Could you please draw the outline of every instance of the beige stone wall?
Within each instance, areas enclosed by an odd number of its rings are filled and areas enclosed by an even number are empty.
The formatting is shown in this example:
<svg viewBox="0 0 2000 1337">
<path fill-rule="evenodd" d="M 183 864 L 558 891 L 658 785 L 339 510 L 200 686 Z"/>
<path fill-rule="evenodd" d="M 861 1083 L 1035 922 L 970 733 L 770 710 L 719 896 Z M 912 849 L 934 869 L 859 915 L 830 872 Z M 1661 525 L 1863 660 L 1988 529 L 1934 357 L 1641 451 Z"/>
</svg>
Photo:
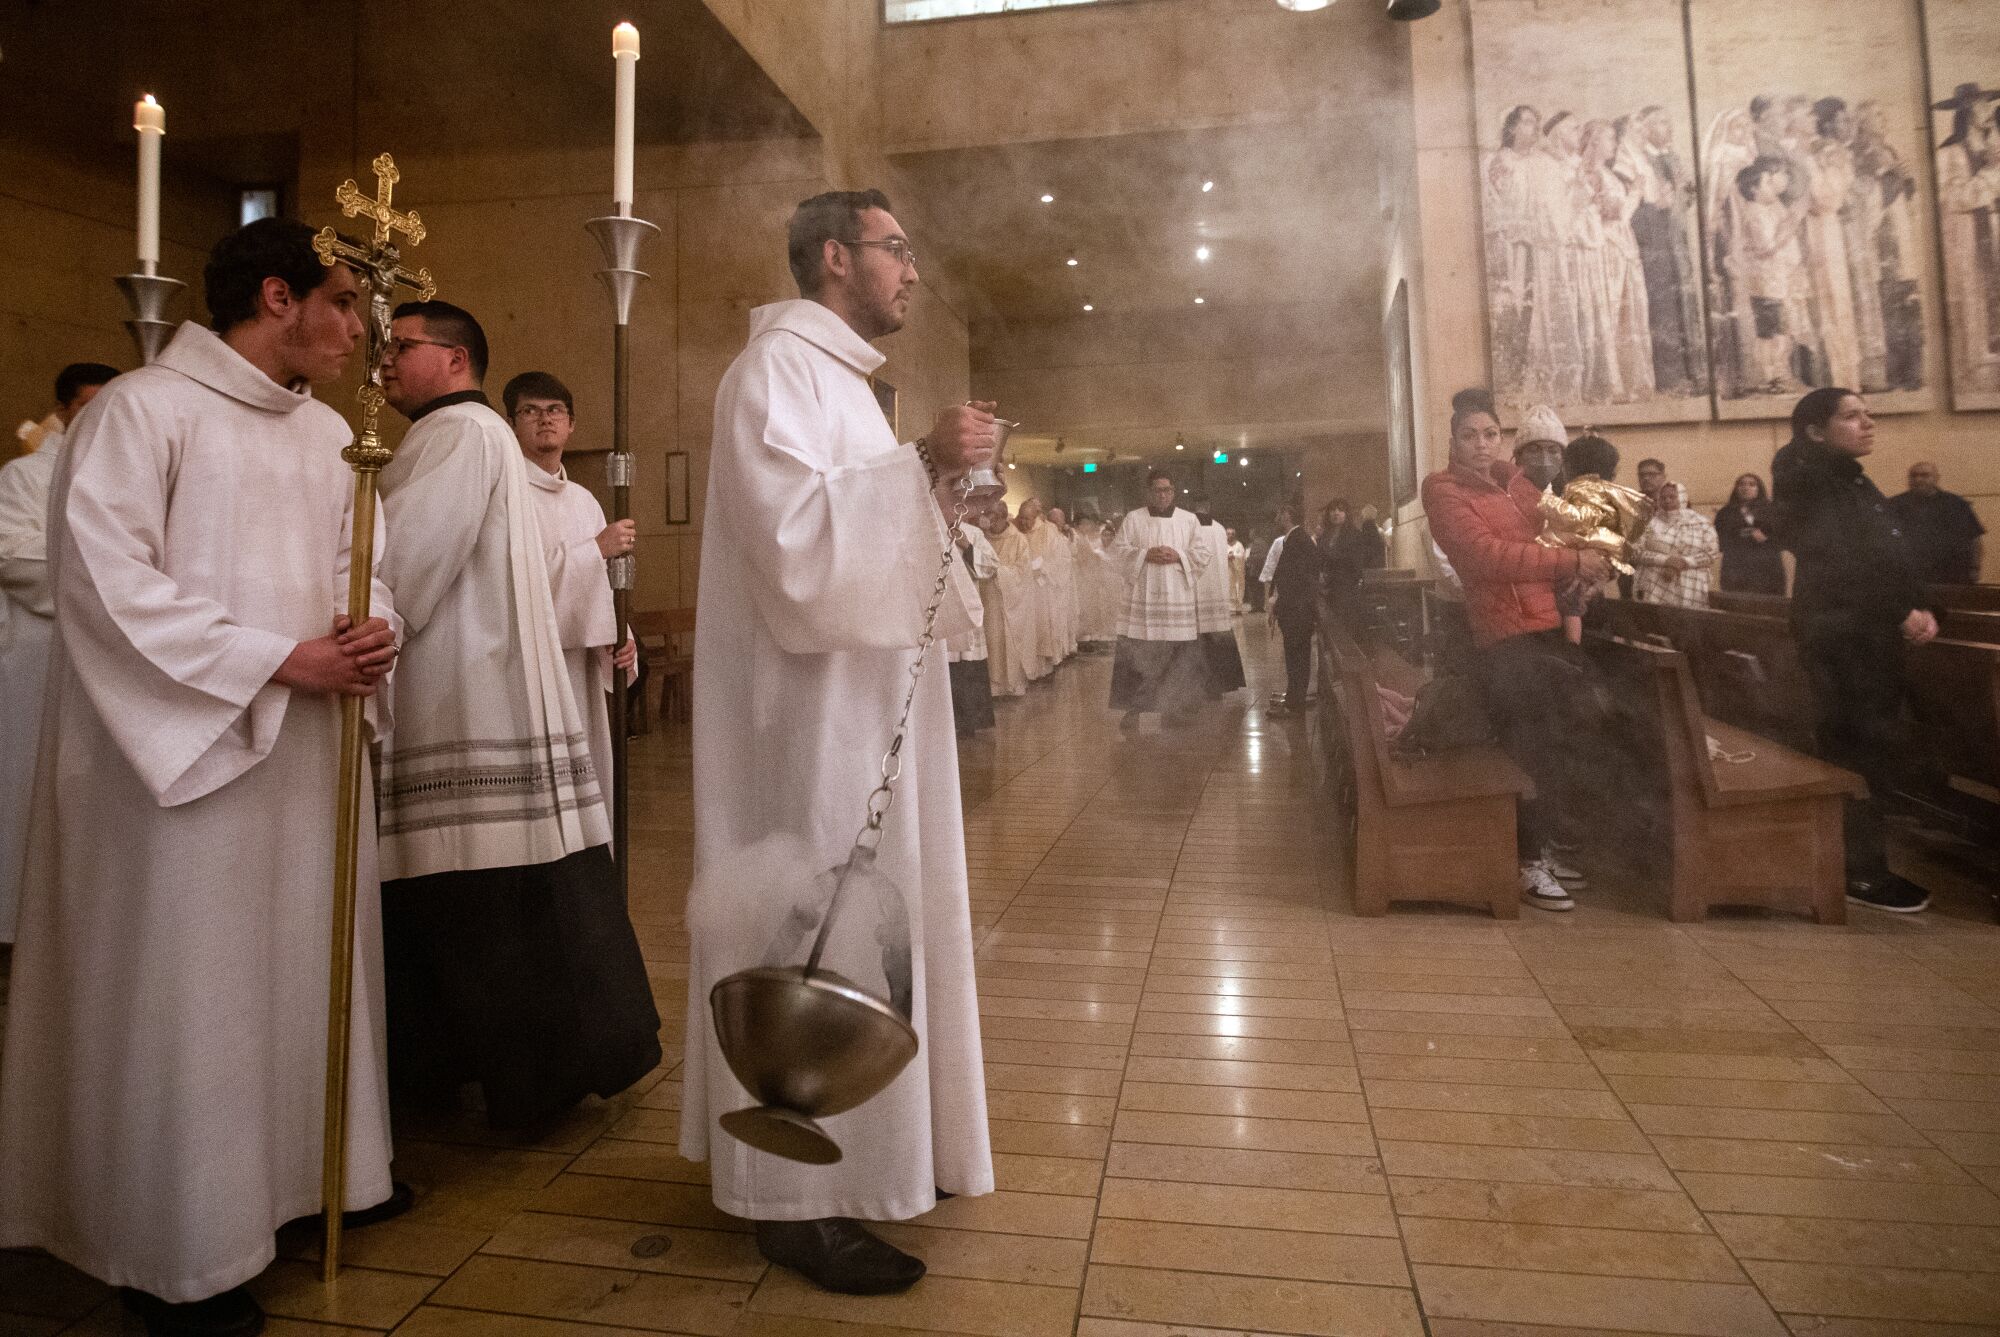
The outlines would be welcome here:
<svg viewBox="0 0 2000 1337">
<path fill-rule="evenodd" d="M 1466 0 L 1448 0 L 1440 15 L 1413 28 L 1412 66 L 1416 130 L 1419 256 L 1424 300 L 1413 303 L 1421 334 L 1416 344 L 1421 468 L 1441 468 L 1448 451 L 1446 423 L 1449 395 L 1457 388 L 1488 382 L 1488 362 L 1472 90 L 1472 61 Z M 1968 496 L 1989 528 L 2000 526 L 2000 453 L 1992 447 L 2000 422 L 1990 413 L 1955 413 L 1941 409 L 1884 417 L 1878 425 L 1878 448 L 1869 461 L 1870 475 L 1891 495 L 1904 489 L 1904 472 L 1919 458 L 1939 462 L 1947 488 Z M 1618 427 L 1605 432 L 1620 448 L 1627 482 L 1641 457 L 1655 456 L 1667 462 L 1671 476 L 1688 485 L 1698 506 L 1711 510 L 1725 500 L 1734 477 L 1747 470 L 1768 477 L 1771 457 L 1789 434 L 1783 422 L 1755 421 Z M 1765 22 L 1797 26 L 1812 23 L 1810 4 L 1764 5 Z M 1399 536 L 1398 560 L 1408 562 L 1424 545 L 1419 522 Z M 1927 303 L 1927 344 L 1934 349 L 1944 346 L 1939 303 Z M 1900 20 L 1885 25 L 1884 41 L 1915 41 Z M 1933 223 L 1923 220 L 1924 245 L 1935 246 Z M 1569 423 L 1574 434 L 1587 424 Z"/>
<path fill-rule="evenodd" d="M 15 426 L 25 419 L 40 419 L 50 411 L 53 378 L 70 361 L 98 361 L 126 369 L 138 364 L 137 352 L 122 323 L 131 313 L 113 278 L 134 271 L 135 160 L 75 157 L 39 152 L 0 137 L 0 307 L 0 463 L 16 454 Z M 235 202 L 227 190 L 174 170 L 170 138 L 164 156 L 160 273 L 189 284 L 189 291 L 168 311 L 171 319 L 206 319 L 200 299 L 201 267 L 210 238 L 227 226 Z"/>
</svg>

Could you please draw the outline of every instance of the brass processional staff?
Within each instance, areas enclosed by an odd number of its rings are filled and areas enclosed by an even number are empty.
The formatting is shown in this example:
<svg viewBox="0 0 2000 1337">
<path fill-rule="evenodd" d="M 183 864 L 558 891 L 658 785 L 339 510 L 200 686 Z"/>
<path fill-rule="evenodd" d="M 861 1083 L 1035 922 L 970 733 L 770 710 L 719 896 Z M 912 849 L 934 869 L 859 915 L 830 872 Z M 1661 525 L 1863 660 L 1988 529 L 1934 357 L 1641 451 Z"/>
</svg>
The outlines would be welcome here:
<svg viewBox="0 0 2000 1337">
<path fill-rule="evenodd" d="M 394 234 L 401 233 L 412 247 L 422 242 L 427 232 L 416 211 L 398 212 L 391 203 L 400 172 L 386 151 L 371 162 L 378 186 L 374 198 L 363 195 L 352 178 L 340 185 L 335 197 L 345 217 L 367 216 L 373 223 L 372 241 L 366 249 L 343 240 L 331 226 L 323 229 L 312 243 L 323 265 L 348 264 L 369 292 L 365 378 L 360 390 L 361 422 L 354 442 L 341 453 L 354 472 L 347 615 L 356 627 L 370 618 L 377 476 L 395 453 L 382 443 L 377 426 L 384 399 L 380 376 L 388 346 L 394 293 L 399 284 L 415 291 L 417 301 L 429 301 L 436 292 L 428 269 L 404 269 Z M 357 865 L 364 741 L 364 699 L 347 695 L 342 699 L 339 781 L 337 803 L 323 1147 L 323 1281 L 330 1286 L 338 1276 L 346 1176 L 346 1133 Z"/>
</svg>

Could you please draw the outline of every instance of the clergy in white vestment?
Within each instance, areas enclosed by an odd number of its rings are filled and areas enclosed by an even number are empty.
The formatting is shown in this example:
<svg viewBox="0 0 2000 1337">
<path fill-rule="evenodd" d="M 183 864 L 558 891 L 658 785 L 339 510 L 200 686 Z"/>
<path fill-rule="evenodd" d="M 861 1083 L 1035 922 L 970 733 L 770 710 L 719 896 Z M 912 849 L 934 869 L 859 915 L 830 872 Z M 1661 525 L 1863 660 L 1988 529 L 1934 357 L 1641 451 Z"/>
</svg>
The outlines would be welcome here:
<svg viewBox="0 0 2000 1337">
<path fill-rule="evenodd" d="M 1057 533 L 1050 564 L 1055 576 L 1061 640 L 1065 656 L 1073 656 L 1079 648 L 1080 613 L 1076 566 L 1076 536 L 1063 509 L 1051 506 L 1047 514 L 1047 525 Z"/>
<path fill-rule="evenodd" d="M 1245 599 L 1248 549 L 1238 536 L 1234 529 L 1227 529 L 1226 534 L 1228 545 L 1226 551 L 1229 573 L 1229 600 L 1233 611 L 1240 613 L 1245 609 Z"/>
<path fill-rule="evenodd" d="M 1046 518 L 1044 505 L 1038 498 L 1030 497 L 1023 502 L 1016 516 L 1015 526 L 1026 541 L 1028 563 L 1035 589 L 1038 651 L 1042 670 L 1038 678 L 1046 677 L 1064 662 L 1071 652 L 1066 644 L 1067 620 L 1064 611 L 1064 589 L 1062 569 L 1070 554 L 1061 534 Z"/>
<path fill-rule="evenodd" d="M 824 193 L 799 205 L 788 227 L 788 257 L 802 297 L 753 310 L 748 344 L 724 377 L 717 395 L 701 566 L 693 721 L 695 856 L 688 911 L 691 963 L 680 1153 L 708 1164 L 715 1206 L 754 1221 L 761 1253 L 827 1289 L 867 1294 L 903 1290 L 921 1278 L 924 1264 L 868 1231 L 861 1221 L 909 1219 L 932 1209 L 941 1191 L 966 1197 L 992 1191 L 957 759 L 947 675 L 933 657 L 916 686 L 893 799 L 873 866 L 902 896 L 854 900 L 824 959 L 889 1002 L 902 997 L 921 1044 L 915 1059 L 877 1096 L 822 1123 L 844 1154 L 836 1165 L 809 1166 L 756 1150 L 718 1128 L 720 1116 L 756 1104 L 731 1074 L 718 1047 L 708 999 L 717 981 L 759 963 L 799 965 L 827 902 L 814 880 L 847 861 L 882 773 L 935 596 L 941 638 L 971 626 L 978 596 L 947 530 L 948 499 L 965 472 L 990 460 L 998 433 L 989 403 L 950 407 L 915 446 L 899 445 L 868 384 L 884 357 L 869 342 L 900 329 L 918 281 L 912 249 L 879 191 Z M 906 987 L 884 991 L 890 964 Z"/>
<path fill-rule="evenodd" d="M 399 305 L 383 375 L 385 397 L 413 425 L 379 480 L 388 530 L 387 574 L 406 633 L 394 691 L 396 726 L 381 748 L 379 828 L 392 1080 L 399 1095 L 428 1104 L 450 1105 L 465 1081 L 481 1085 L 489 1125 L 532 1129 L 590 1094 L 610 1097 L 647 1074 L 661 1059 L 657 1011 L 609 852 L 610 825 L 588 736 L 588 717 L 571 688 L 534 488 L 513 432 L 479 391 L 488 359 L 485 336 L 473 316 L 447 302 Z"/>
<path fill-rule="evenodd" d="M 546 553 L 562 651 L 574 699 L 585 717 L 594 768 L 609 808 L 613 775 L 613 756 L 608 698 L 614 687 L 614 666 L 632 672 L 637 662 L 637 642 L 628 636 L 619 647 L 615 608 L 606 562 L 633 549 L 637 530 L 633 520 L 608 523 L 601 505 L 588 489 L 568 478 L 562 459 L 576 424 L 573 396 L 566 385 L 551 373 L 530 370 L 513 377 L 503 389 L 502 402 L 529 469 L 528 478 Z"/>
<path fill-rule="evenodd" d="M 57 463 L 47 540 L 56 623 L 0 1075 L 0 1247 L 35 1246 L 126 1292 L 151 1334 L 253 1333 L 263 1315 L 242 1285 L 272 1263 L 278 1226 L 319 1211 L 340 695 L 371 696 L 395 657 L 389 591 L 377 581 L 370 621 L 350 629 L 344 616 L 352 501 L 348 425 L 304 387 L 337 379 L 361 332 L 354 272 L 320 265 L 305 225 L 273 217 L 224 237 L 206 265 L 206 302 L 219 333 L 184 323 L 154 363 L 111 382 L 70 425 Z M 390 1212 L 407 1194 L 393 1195 L 382 1041 L 381 959 L 374 849 L 365 839 L 358 852 L 346 1207 Z M 373 820 L 363 772 L 362 829 Z"/>
<path fill-rule="evenodd" d="M 1235 616 L 1230 591 L 1230 572 L 1226 554 L 1230 543 L 1226 530 L 1209 512 L 1205 501 L 1195 506 L 1200 536 L 1209 557 L 1196 582 L 1196 607 L 1197 627 L 1208 675 L 1207 688 L 1210 697 L 1219 697 L 1247 685 L 1235 631 Z"/>
<path fill-rule="evenodd" d="M 45 677 L 54 616 L 45 545 L 50 491 L 66 426 L 118 371 L 102 363 L 76 363 L 63 368 L 56 380 L 55 428 L 38 434 L 37 449 L 0 467 L 0 943 L 13 942 L 19 884 L 25 850 Z"/>
<path fill-rule="evenodd" d="M 1108 545 L 1113 541 L 1110 527 L 1095 517 L 1087 517 L 1077 525 L 1076 561 L 1079 596 L 1079 640 L 1097 652 L 1115 642 L 1126 586 L 1122 572 L 1111 556 Z"/>
<path fill-rule="evenodd" d="M 1145 712 L 1163 712 L 1170 724 L 1183 724 L 1207 697 L 1207 672 L 1199 635 L 1197 612 L 1197 583 L 1212 558 L 1193 513 L 1176 507 L 1176 489 L 1171 476 L 1154 471 L 1147 481 L 1148 505 L 1129 512 L 1121 522 L 1111 557 L 1131 582 L 1120 617 L 1110 696 L 1111 707 L 1126 711 L 1121 727 L 1136 728 Z"/>
<path fill-rule="evenodd" d="M 1005 607 L 1007 629 L 1006 646 L 1008 665 L 1003 681 L 1023 685 L 1047 679 L 1050 663 L 1045 635 L 1047 623 L 1043 611 L 1047 598 L 1046 585 L 1039 574 L 1028 538 L 1009 518 L 1004 501 L 995 505 L 998 527 L 987 529 L 999 566 L 997 582 Z"/>
<path fill-rule="evenodd" d="M 1005 501 L 996 499 L 977 521 L 995 558 L 992 578 L 978 582 L 985 616 L 982 629 L 988 651 L 989 682 L 995 698 L 1018 698 L 1025 695 L 1029 681 L 1025 653 L 1017 647 L 1017 636 L 1029 635 L 1031 583 L 1024 566 L 1017 568 L 1000 559 L 1010 537 L 1020 540 L 1010 521 Z"/>
<path fill-rule="evenodd" d="M 984 623 L 984 589 L 992 583 L 999 565 L 990 541 L 970 516 L 957 526 L 958 552 L 968 574 L 981 592 L 980 621 L 946 641 L 955 724 L 958 736 L 965 737 L 994 725 L 993 695 L 989 673 L 989 650 Z"/>
</svg>

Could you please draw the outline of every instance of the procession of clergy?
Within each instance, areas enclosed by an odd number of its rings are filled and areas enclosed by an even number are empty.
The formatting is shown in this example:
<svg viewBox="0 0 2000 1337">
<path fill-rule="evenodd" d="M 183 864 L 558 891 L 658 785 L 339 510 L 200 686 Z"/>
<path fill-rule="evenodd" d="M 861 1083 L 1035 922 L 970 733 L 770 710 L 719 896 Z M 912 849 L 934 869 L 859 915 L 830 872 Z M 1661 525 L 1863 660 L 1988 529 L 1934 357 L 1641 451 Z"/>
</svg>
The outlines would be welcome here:
<svg viewBox="0 0 2000 1337">
<path fill-rule="evenodd" d="M 391 1178 L 390 1105 L 455 1109 L 530 1134 L 585 1097 L 616 1095 L 659 1067 L 659 1018 L 610 852 L 608 691 L 619 637 L 605 563 L 634 543 L 561 468 L 575 404 L 554 374 L 516 376 L 497 410 L 482 392 L 488 344 L 474 315 L 441 300 L 395 307 L 380 374 L 387 403 L 412 424 L 380 480 L 372 617 L 355 626 L 343 615 L 353 508 L 347 422 L 312 393 L 348 368 L 370 306 L 353 270 L 320 263 L 305 224 L 267 218 L 221 239 L 204 271 L 212 329 L 189 323 L 141 370 L 72 366 L 41 449 L 0 471 L 0 571 L 7 587 L 0 916 L 15 940 L 0 1079 L 0 1247 L 38 1247 L 115 1286 L 153 1334 L 253 1334 L 264 1317 L 244 1285 L 272 1262 L 277 1227 L 318 1213 L 340 700 L 362 697 L 372 744 L 359 854 L 344 1223 L 356 1229 L 409 1210 L 413 1191 Z M 918 442 L 899 444 L 869 389 L 878 339 L 902 326 L 918 279 L 912 249 L 878 191 L 826 193 L 799 205 L 783 243 L 802 297 L 759 308 L 716 401 L 695 652 L 695 848 L 681 1154 L 708 1163 L 717 1207 L 754 1222 L 761 1252 L 832 1290 L 878 1294 L 914 1285 L 925 1267 L 859 1223 L 919 1216 L 945 1195 L 992 1192 L 950 673 L 919 671 L 934 631 L 961 664 L 990 663 L 994 693 L 1018 696 L 1083 643 L 1116 639 L 1113 705 L 1179 719 L 1240 681 L 1228 536 L 1180 507 L 1167 478 L 1114 531 L 967 503 L 969 474 L 992 470 L 999 431 L 989 403 L 949 408 Z M 708 1010 L 710 988 L 735 970 L 796 961 L 866 818 L 879 901 L 828 936 L 824 964 L 905 1011 L 921 1052 L 879 1096 L 823 1123 L 845 1156 L 813 1167 L 751 1149 L 717 1124 L 752 1102 L 723 1061 Z"/>
</svg>

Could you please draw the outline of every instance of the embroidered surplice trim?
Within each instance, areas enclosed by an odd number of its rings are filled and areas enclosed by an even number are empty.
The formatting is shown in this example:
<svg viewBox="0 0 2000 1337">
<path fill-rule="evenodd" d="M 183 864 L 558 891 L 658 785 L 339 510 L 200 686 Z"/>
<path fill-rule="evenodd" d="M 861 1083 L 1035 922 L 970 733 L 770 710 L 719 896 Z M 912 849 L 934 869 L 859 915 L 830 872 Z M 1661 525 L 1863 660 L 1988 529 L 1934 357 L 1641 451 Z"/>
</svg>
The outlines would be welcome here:
<svg viewBox="0 0 2000 1337">
<path fill-rule="evenodd" d="M 445 827 L 537 822 L 603 804 L 602 793 L 584 734 L 505 740 L 465 740 L 423 745 L 387 755 L 378 776 L 379 834 L 389 836 Z"/>
</svg>

